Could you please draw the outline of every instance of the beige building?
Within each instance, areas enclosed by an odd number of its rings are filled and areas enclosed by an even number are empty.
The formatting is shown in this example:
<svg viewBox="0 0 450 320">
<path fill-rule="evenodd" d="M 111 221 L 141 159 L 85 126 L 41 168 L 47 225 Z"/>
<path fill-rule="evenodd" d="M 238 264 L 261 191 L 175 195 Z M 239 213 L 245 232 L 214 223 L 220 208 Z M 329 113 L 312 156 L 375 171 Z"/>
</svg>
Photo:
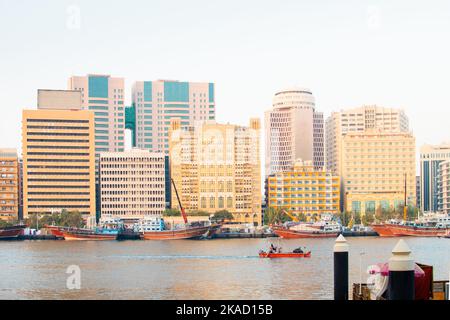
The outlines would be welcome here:
<svg viewBox="0 0 450 320">
<path fill-rule="evenodd" d="M 235 222 L 261 224 L 261 194 L 260 151 L 260 119 L 251 119 L 248 127 L 226 124 L 219 124 L 214 121 L 199 122 L 196 126 L 188 126 L 182 127 L 180 119 L 172 119 L 169 134 L 169 151 L 171 164 L 171 175 L 177 187 L 183 205 L 187 211 L 198 210 L 213 213 L 220 210 L 227 210 L 234 215 Z M 172 186 L 172 208 L 178 208 L 178 203 Z"/>
<path fill-rule="evenodd" d="M 361 206 L 368 201 L 383 201 L 383 207 L 387 207 L 386 200 L 394 208 L 404 202 L 405 177 L 406 175 L 407 201 L 409 205 L 415 205 L 416 199 L 416 175 L 415 152 L 415 138 L 411 133 L 391 132 L 384 132 L 380 130 L 370 129 L 363 132 L 349 132 L 343 135 L 340 154 L 342 189 L 343 187 L 345 210 L 366 212 Z"/>
<path fill-rule="evenodd" d="M 161 215 L 165 209 L 165 158 L 163 153 L 154 153 L 147 150 L 133 149 L 131 151 L 112 153 L 101 153 L 100 158 L 100 182 L 101 204 L 101 215 L 108 214 L 126 220 L 138 220 L 150 215 Z"/>
<path fill-rule="evenodd" d="M 38 91 L 38 110 L 24 110 L 22 119 L 23 187 L 23 214 L 25 219 L 32 214 L 47 214 L 65 209 L 72 211 L 78 211 L 86 217 L 95 217 L 96 208 L 95 203 L 95 174 L 94 115 L 92 111 L 82 110 L 81 105 L 73 105 L 74 92 L 80 96 L 80 92 L 57 90 L 50 94 L 46 91 Z M 70 107 L 64 104 L 64 100 L 70 102 Z"/>
<path fill-rule="evenodd" d="M 340 173 L 342 169 L 339 164 L 341 145 L 341 139 L 342 135 L 351 132 L 364 132 L 365 130 L 376 129 L 388 132 L 409 132 L 409 121 L 404 111 L 400 109 L 388 108 L 381 107 L 374 105 L 361 106 L 363 107 L 344 110 L 338 112 L 334 112 L 327 118 L 325 128 L 325 156 L 327 169 L 331 170 L 335 173 Z"/>
<path fill-rule="evenodd" d="M 324 169 L 320 170 L 315 170 L 312 161 L 304 161 L 298 160 L 290 171 L 277 173 L 268 177 L 268 197 L 267 206 L 273 208 L 286 210 L 297 215 L 301 213 L 309 217 L 316 215 L 320 216 L 323 214 L 335 214 L 339 212 L 340 189 L 340 184 L 339 177 Z"/>
<path fill-rule="evenodd" d="M 18 197 L 19 191 L 19 170 L 18 157 L 16 149 L 0 149 L 0 220 L 18 220 L 19 201 Z"/>
</svg>

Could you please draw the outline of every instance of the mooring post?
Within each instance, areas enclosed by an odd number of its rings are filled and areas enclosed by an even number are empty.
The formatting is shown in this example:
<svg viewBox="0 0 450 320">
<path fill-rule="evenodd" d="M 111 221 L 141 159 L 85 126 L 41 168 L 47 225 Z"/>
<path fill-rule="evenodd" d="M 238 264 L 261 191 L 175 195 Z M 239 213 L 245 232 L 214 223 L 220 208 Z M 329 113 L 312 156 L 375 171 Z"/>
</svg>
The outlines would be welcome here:
<svg viewBox="0 0 450 320">
<path fill-rule="evenodd" d="M 414 274 L 415 264 L 411 254 L 411 250 L 402 238 L 397 244 L 392 251 L 392 256 L 389 260 L 389 271 L 388 294 L 388 300 L 415 300 L 415 278 Z"/>
<path fill-rule="evenodd" d="M 349 272 L 348 255 L 349 247 L 345 238 L 344 238 L 342 234 L 338 236 L 335 242 L 334 251 L 334 300 L 348 300 L 349 290 Z"/>
</svg>

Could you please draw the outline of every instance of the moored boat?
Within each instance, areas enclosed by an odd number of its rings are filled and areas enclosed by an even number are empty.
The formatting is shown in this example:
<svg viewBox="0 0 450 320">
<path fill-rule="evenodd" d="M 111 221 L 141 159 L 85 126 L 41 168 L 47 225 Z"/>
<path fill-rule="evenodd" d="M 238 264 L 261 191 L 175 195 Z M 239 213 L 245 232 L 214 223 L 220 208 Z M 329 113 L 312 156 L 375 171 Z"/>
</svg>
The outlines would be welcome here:
<svg viewBox="0 0 450 320">
<path fill-rule="evenodd" d="M 450 229 L 450 215 L 430 213 L 414 221 L 396 220 L 390 220 L 384 223 L 370 225 L 380 236 L 393 236 L 397 237 L 402 236 L 429 237 L 439 237 L 444 236 Z"/>
<path fill-rule="evenodd" d="M 68 228 L 62 227 L 51 225 L 45 225 L 45 228 L 53 235 L 57 237 L 62 237 L 64 236 L 62 232 L 62 230 L 66 229 Z"/>
<path fill-rule="evenodd" d="M 271 230 L 280 237 L 288 239 L 305 238 L 325 238 L 336 237 L 342 232 L 342 228 L 339 224 L 326 222 L 327 223 L 321 223 L 311 224 L 303 223 L 291 225 L 287 224 L 279 226 L 273 226 Z"/>
<path fill-rule="evenodd" d="M 100 219 L 99 226 L 92 229 L 84 228 L 59 228 L 59 230 L 62 234 L 65 240 L 116 240 L 120 231 L 123 229 L 123 223 L 120 219 L 114 218 L 110 216 L 105 216 Z"/>
<path fill-rule="evenodd" d="M 141 233 L 143 239 L 148 240 L 166 240 L 189 239 L 193 239 L 200 238 L 217 229 L 215 225 L 211 224 L 209 221 L 202 223 L 198 222 L 178 225 L 167 225 L 162 217 L 149 217 L 140 221 L 136 229 Z"/>
<path fill-rule="evenodd" d="M 11 226 L 0 228 L 0 240 L 10 240 L 17 239 L 21 234 L 22 236 L 24 229 L 27 227 L 23 225 L 13 225 L 15 226 Z"/>
</svg>

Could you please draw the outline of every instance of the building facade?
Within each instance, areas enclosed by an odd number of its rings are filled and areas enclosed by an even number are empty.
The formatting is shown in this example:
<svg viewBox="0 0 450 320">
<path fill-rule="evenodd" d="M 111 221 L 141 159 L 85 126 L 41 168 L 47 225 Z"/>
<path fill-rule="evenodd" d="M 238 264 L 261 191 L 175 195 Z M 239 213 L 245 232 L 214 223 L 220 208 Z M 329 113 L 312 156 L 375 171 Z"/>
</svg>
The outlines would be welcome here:
<svg viewBox="0 0 450 320">
<path fill-rule="evenodd" d="M 277 173 L 268 177 L 267 188 L 268 199 L 267 206 L 276 209 L 284 209 L 294 214 L 305 214 L 306 217 L 311 217 L 316 214 L 319 218 L 322 214 L 335 214 L 339 212 L 340 189 L 340 184 L 339 177 L 324 169 L 320 170 L 315 169 L 312 161 L 297 161 L 290 171 L 282 172 Z"/>
<path fill-rule="evenodd" d="M 437 190 L 438 197 L 437 198 L 437 211 L 447 214 L 450 214 L 450 160 L 440 161 L 439 166 L 437 185 L 438 189 Z"/>
<path fill-rule="evenodd" d="M 125 129 L 124 88 L 124 79 L 110 76 L 111 75 L 89 75 L 85 76 L 72 76 L 68 82 L 68 89 L 81 92 L 81 101 L 82 109 L 87 110 L 92 110 L 94 113 L 95 129 L 95 144 L 96 158 L 102 152 L 119 152 L 124 151 Z"/>
<path fill-rule="evenodd" d="M 19 170 L 18 157 L 16 149 L 0 149 L 0 220 L 15 221 L 19 219 Z"/>
<path fill-rule="evenodd" d="M 172 119 L 169 134 L 169 154 L 171 165 L 171 175 L 177 187 L 183 207 L 188 211 L 204 211 L 212 213 L 222 210 L 226 210 L 233 214 L 235 223 L 253 223 L 258 226 L 262 223 L 261 202 L 260 143 L 260 124 L 259 119 L 251 119 L 248 127 L 229 124 L 219 124 L 214 121 L 207 121 L 195 126 L 182 126 L 180 119 Z M 178 208 L 178 201 L 172 188 L 172 208 Z"/>
<path fill-rule="evenodd" d="M 381 107 L 374 105 L 361 106 L 363 107 L 344 110 L 338 112 L 334 112 L 327 118 L 325 128 L 325 151 L 326 165 L 327 169 L 331 170 L 335 173 L 340 173 L 341 169 L 339 161 L 340 155 L 342 135 L 351 132 L 363 132 L 367 130 L 377 129 L 386 132 L 409 132 L 409 121 L 404 111 L 400 109 L 388 108 Z"/>
<path fill-rule="evenodd" d="M 266 164 L 265 172 L 266 176 L 279 172 L 290 171 L 292 167 L 297 159 L 311 160 L 316 169 L 321 169 L 324 165 L 324 137 L 323 114 L 315 111 L 315 100 L 310 89 L 293 88 L 277 92 L 273 99 L 273 105 L 272 109 L 265 112 L 265 122 L 266 148 L 265 152 Z"/>
<path fill-rule="evenodd" d="M 22 121 L 23 185 L 23 214 L 25 218 L 33 214 L 48 214 L 65 209 L 69 211 L 78 211 L 86 218 L 95 217 L 95 170 L 94 115 L 92 111 L 85 110 L 79 105 L 77 110 L 71 103 L 69 109 L 63 104 L 56 106 L 51 98 L 47 103 L 45 99 L 39 99 L 38 110 L 23 110 Z M 72 97 L 74 91 L 55 91 L 54 96 L 60 96 L 58 101 L 64 101 L 66 94 Z"/>
<path fill-rule="evenodd" d="M 406 181 L 407 205 L 416 206 L 416 176 L 415 153 L 415 137 L 409 133 L 396 133 L 373 129 L 362 132 L 348 132 L 342 136 L 341 156 L 342 172 L 341 176 L 345 210 L 353 212 L 358 211 L 362 213 L 368 210 L 361 208 L 361 202 L 374 201 L 387 201 L 395 207 L 404 204 L 405 185 Z"/>
<path fill-rule="evenodd" d="M 155 152 L 163 152 L 167 155 L 169 152 L 169 136 L 170 120 L 175 118 L 180 120 L 182 126 L 192 126 L 195 122 L 209 120 L 215 120 L 215 104 L 214 83 L 208 83 L 186 82 L 163 80 L 156 81 L 139 81 L 134 83 L 132 91 L 132 97 L 133 109 L 129 109 L 134 112 L 135 129 L 133 134 L 136 143 L 136 147 L 149 150 Z"/>
<path fill-rule="evenodd" d="M 146 216 L 155 216 L 162 215 L 166 207 L 165 188 L 165 157 L 163 153 L 153 153 L 147 150 L 133 149 L 130 151 L 115 153 L 101 153 L 100 158 L 100 182 L 101 204 L 101 215 L 108 214 L 129 221 L 142 219 Z"/>
<path fill-rule="evenodd" d="M 420 208 L 421 212 L 433 212 L 438 211 L 438 175 L 440 163 L 447 160 L 450 160 L 450 143 L 445 143 L 438 145 L 423 145 L 420 149 L 420 174 L 421 180 L 420 185 L 421 199 Z"/>
</svg>

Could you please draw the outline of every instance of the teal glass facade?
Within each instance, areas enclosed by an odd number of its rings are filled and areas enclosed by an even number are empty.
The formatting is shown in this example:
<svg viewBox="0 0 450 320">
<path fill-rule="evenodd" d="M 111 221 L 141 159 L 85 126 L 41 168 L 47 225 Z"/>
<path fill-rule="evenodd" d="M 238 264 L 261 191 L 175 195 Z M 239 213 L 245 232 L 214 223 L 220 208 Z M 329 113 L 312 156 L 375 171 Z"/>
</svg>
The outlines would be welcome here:
<svg viewBox="0 0 450 320">
<path fill-rule="evenodd" d="M 108 77 L 104 76 L 89 76 L 88 79 L 89 97 L 102 98 L 108 98 Z"/>
<path fill-rule="evenodd" d="M 189 102 L 189 83 L 187 82 L 165 82 L 164 85 L 164 101 L 167 102 Z"/>
</svg>

